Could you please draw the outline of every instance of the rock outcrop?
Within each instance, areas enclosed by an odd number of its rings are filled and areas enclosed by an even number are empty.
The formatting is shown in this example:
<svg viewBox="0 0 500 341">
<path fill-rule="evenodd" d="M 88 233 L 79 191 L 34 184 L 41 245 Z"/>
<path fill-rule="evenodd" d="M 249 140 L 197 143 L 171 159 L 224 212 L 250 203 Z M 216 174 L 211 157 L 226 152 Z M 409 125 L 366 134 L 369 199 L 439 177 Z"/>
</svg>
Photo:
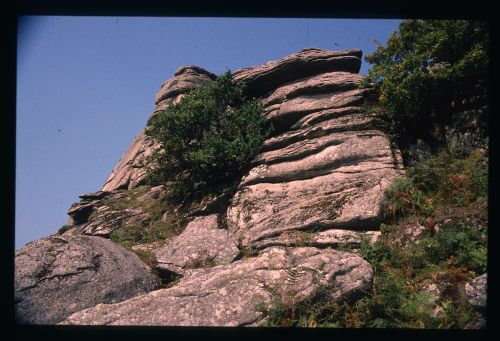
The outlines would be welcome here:
<svg viewBox="0 0 500 341">
<path fill-rule="evenodd" d="M 146 176 L 145 161 L 154 150 L 158 148 L 158 144 L 151 138 L 145 134 L 144 129 L 135 138 L 109 176 L 101 190 L 102 191 L 112 191 L 118 189 L 131 189 L 143 184 L 144 180 Z M 163 83 L 160 90 L 156 96 L 155 101 L 156 106 L 153 112 L 153 115 L 159 111 L 164 109 L 173 103 L 177 103 L 184 94 L 195 87 L 211 81 L 217 76 L 199 67 L 195 66 L 185 66 L 178 69 L 174 78 Z"/>
<path fill-rule="evenodd" d="M 270 308 L 272 304 L 291 304 L 315 297 L 320 289 L 327 290 L 332 300 L 343 300 L 353 297 L 369 287 L 372 275 L 372 270 L 368 263 L 359 257 L 348 253 L 332 250 L 321 250 L 314 248 L 270 248 L 256 257 L 239 260 L 230 264 L 195 270 L 172 288 L 159 290 L 116 304 L 100 304 L 92 308 L 71 315 L 61 324 L 106 325 L 150 325 L 201 326 L 251 326 L 262 325 L 265 321 L 264 309 Z"/>
<path fill-rule="evenodd" d="M 71 228 L 53 241 L 41 240 L 20 250 L 16 260 L 20 319 L 29 323 L 51 323 L 78 324 L 213 326 L 256 326 L 266 324 L 266 310 L 277 304 L 287 305 L 316 299 L 325 294 L 335 301 L 352 300 L 371 287 L 372 267 L 355 252 L 363 241 L 373 242 L 380 236 L 381 200 L 389 184 L 403 170 L 398 150 L 393 149 L 386 135 L 376 128 L 375 115 L 364 108 L 363 104 L 370 90 L 359 87 L 363 77 L 358 74 L 361 63 L 361 50 L 329 51 L 311 48 L 261 66 L 235 71 L 233 78 L 245 82 L 247 95 L 261 97 L 265 117 L 274 126 L 274 133 L 264 143 L 249 172 L 242 178 L 236 193 L 228 191 L 195 204 L 182 220 L 183 233 L 174 222 L 180 209 L 162 201 L 166 188 L 144 186 L 147 157 L 159 146 L 142 131 L 133 141 L 100 191 L 81 196 L 81 201 L 68 209 Z M 199 67 L 187 66 L 178 69 L 174 77 L 163 84 L 155 99 L 156 107 L 152 115 L 181 100 L 187 91 L 212 81 L 217 76 Z M 116 239 L 115 231 L 129 239 L 125 245 L 145 257 L 157 258 L 149 262 L 169 287 L 152 291 L 159 281 L 139 259 L 127 256 L 129 252 L 119 248 L 119 252 L 112 248 L 113 243 L 97 236 Z M 141 237 L 151 231 L 167 233 L 162 239 Z M 46 314 L 48 320 L 37 320 L 46 310 L 53 310 L 57 315 Z M 114 251 L 118 254 L 115 260 L 107 260 Z M 59 261 L 75 268 L 68 271 Z M 67 273 L 61 281 L 57 275 Z"/>
<path fill-rule="evenodd" d="M 145 134 L 144 129 L 135 137 L 132 143 L 113 170 L 111 174 L 105 183 L 101 190 L 104 191 L 112 191 L 118 189 L 131 189 L 143 183 L 143 179 L 147 176 L 144 162 L 158 146 L 153 139 Z"/>
<path fill-rule="evenodd" d="M 255 96 L 261 96 L 274 89 L 288 82 L 316 74 L 337 71 L 345 71 L 354 73 L 358 73 L 361 65 L 361 59 L 362 53 L 360 49 L 337 51 L 328 51 L 316 48 L 310 48 L 301 50 L 297 53 L 287 56 L 279 60 L 271 61 L 261 66 L 241 69 L 234 72 L 234 77 L 236 80 L 246 82 L 249 93 Z"/>
<path fill-rule="evenodd" d="M 17 251 L 15 257 L 15 309 L 17 322 L 25 324 L 56 324 L 75 312 L 103 303 L 113 303 L 123 301 L 134 296 L 159 288 L 160 281 L 140 259 L 137 255 L 110 241 L 103 238 L 87 236 L 74 236 L 70 237 L 52 236 L 29 243 Z"/>
<path fill-rule="evenodd" d="M 358 51 L 343 51 L 334 55 L 314 49 L 301 51 L 278 62 L 271 62 L 262 67 L 236 72 L 236 79 L 250 79 L 250 84 L 262 74 L 275 73 L 292 68 L 296 61 L 309 58 L 321 60 L 324 68 L 317 74 L 318 69 L 301 69 L 300 79 L 286 78 L 289 82 L 276 88 L 263 100 L 266 118 L 272 122 L 277 134 L 265 141 L 260 153 L 254 161 L 254 166 L 242 180 L 227 212 L 229 231 L 244 247 L 260 248 L 264 245 L 274 245 L 283 233 L 294 231 L 321 231 L 334 229 L 353 230 L 369 230 L 378 229 L 381 219 L 381 200 L 393 178 L 401 173 L 402 164 L 398 151 L 393 149 L 386 135 L 375 128 L 374 117 L 361 106 L 369 89 L 359 89 L 362 77 L 356 73 L 360 67 L 334 66 L 340 57 L 353 62 L 361 57 Z M 311 235 L 312 240 L 322 239 L 318 236 Z"/>
<path fill-rule="evenodd" d="M 116 190 L 111 192 L 102 192 L 91 193 L 80 196 L 82 200 L 78 203 L 73 204 L 68 211 L 70 223 L 77 231 L 69 230 L 66 234 L 76 234 L 91 235 L 105 237 L 109 237 L 114 230 L 123 226 L 130 225 L 137 225 L 145 228 L 149 225 L 151 218 L 144 208 L 139 205 L 134 205 L 133 200 L 130 195 L 131 191 Z M 143 195 L 153 195 L 159 198 L 161 194 L 161 185 L 148 191 Z"/>
</svg>

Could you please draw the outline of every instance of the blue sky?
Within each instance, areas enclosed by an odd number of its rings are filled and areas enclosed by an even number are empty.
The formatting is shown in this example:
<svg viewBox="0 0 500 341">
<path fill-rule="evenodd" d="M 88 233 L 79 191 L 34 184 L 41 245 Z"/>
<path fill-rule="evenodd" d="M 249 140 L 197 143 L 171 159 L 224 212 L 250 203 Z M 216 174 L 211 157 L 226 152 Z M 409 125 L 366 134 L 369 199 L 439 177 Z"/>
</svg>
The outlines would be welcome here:
<svg viewBox="0 0 500 341">
<path fill-rule="evenodd" d="M 66 211 L 72 203 L 79 201 L 78 195 L 99 190 L 134 137 L 144 126 L 154 107 L 154 97 L 163 81 L 172 77 L 176 69 L 183 65 L 197 65 L 217 74 L 229 69 L 233 71 L 242 67 L 257 66 L 308 47 L 317 47 L 330 50 L 361 48 L 365 56 L 375 50 L 372 37 L 384 44 L 391 33 L 398 29 L 399 20 L 202 18 L 48 17 L 21 17 L 18 28 L 17 85 L 16 189 L 15 242 L 16 249 L 28 242 L 56 232 L 67 220 Z M 361 73 L 366 74 L 370 65 L 363 61 Z"/>
</svg>

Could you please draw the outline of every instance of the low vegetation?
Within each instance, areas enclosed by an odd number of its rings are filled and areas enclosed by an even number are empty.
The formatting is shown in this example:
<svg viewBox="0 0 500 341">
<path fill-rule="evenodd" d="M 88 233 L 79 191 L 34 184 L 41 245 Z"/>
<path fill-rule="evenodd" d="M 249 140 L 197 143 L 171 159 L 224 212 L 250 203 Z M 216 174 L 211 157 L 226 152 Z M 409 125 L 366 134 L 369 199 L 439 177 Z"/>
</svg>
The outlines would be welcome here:
<svg viewBox="0 0 500 341">
<path fill-rule="evenodd" d="M 143 197 L 151 188 L 150 186 L 141 186 L 129 191 L 122 191 L 126 196 L 103 200 L 101 206 L 108 206 L 111 210 L 119 212 L 126 209 L 131 210 L 140 210 L 148 216 L 147 226 L 137 223 L 126 223 L 121 220 L 119 226 L 115 227 L 110 236 L 110 239 L 123 246 L 130 248 L 135 245 L 149 243 L 167 239 L 177 235 L 181 232 L 186 222 L 180 215 L 174 213 L 175 206 L 169 203 L 165 198 L 165 194 L 163 191 L 158 199 Z M 90 219 L 96 218 L 91 215 Z M 96 212 L 97 215 L 102 213 Z"/>
<path fill-rule="evenodd" d="M 445 205 L 467 206 L 482 198 L 487 198 L 488 182 L 488 159 L 486 150 L 476 150 L 469 152 L 462 150 L 455 150 L 451 152 L 443 151 L 416 164 L 406 170 L 406 175 L 394 181 L 385 198 L 385 213 L 387 221 L 394 222 L 412 215 L 418 214 L 424 217 L 432 216 L 436 208 Z"/>
</svg>

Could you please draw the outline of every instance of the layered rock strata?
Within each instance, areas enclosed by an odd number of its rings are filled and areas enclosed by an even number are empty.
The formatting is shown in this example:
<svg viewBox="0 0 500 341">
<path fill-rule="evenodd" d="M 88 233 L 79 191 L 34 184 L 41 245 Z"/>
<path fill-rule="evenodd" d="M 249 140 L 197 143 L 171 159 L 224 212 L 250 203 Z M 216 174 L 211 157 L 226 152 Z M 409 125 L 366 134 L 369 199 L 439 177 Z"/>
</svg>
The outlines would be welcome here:
<svg viewBox="0 0 500 341">
<path fill-rule="evenodd" d="M 288 82 L 308 76 L 333 71 L 344 71 L 357 73 L 361 64 L 362 51 L 358 49 L 338 51 L 328 51 L 316 48 L 307 48 L 278 60 L 268 62 L 261 66 L 241 69 L 234 72 L 234 77 L 236 80 L 246 82 L 249 93 L 256 96 L 260 96 Z"/>
<path fill-rule="evenodd" d="M 278 245 L 287 244 L 287 237 L 281 235 L 294 231 L 317 232 L 335 229 L 346 230 L 377 230 L 382 217 L 381 200 L 393 178 L 401 173 L 402 164 L 398 151 L 393 149 L 386 135 L 375 128 L 374 115 L 366 112 L 362 105 L 369 90 L 359 88 L 362 78 L 358 73 L 360 63 L 343 70 L 344 64 L 334 66 L 339 61 L 326 52 L 321 59 L 323 73 L 317 74 L 317 68 L 308 69 L 309 73 L 301 71 L 299 80 L 288 75 L 287 82 L 271 90 L 264 99 L 265 117 L 273 123 L 276 134 L 264 142 L 261 152 L 253 162 L 253 168 L 244 176 L 227 212 L 229 231 L 243 247 L 261 248 L 267 245 Z M 251 86 L 266 74 L 273 74 L 292 67 L 297 59 L 317 58 L 321 54 L 318 49 L 300 51 L 295 57 L 286 57 L 278 62 L 271 62 L 263 66 L 234 73 L 237 79 L 247 80 Z M 354 51 L 344 51 L 339 54 L 353 62 L 361 57 Z M 313 234 L 311 240 L 323 240 L 320 236 Z"/>
</svg>

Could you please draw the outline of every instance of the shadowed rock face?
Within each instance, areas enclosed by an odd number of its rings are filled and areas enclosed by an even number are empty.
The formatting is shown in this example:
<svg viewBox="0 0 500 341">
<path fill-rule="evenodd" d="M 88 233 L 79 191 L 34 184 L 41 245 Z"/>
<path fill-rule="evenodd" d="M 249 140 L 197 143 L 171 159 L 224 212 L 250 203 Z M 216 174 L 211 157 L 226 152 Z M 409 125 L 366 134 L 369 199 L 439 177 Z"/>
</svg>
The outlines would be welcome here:
<svg viewBox="0 0 500 341">
<path fill-rule="evenodd" d="M 261 325 L 266 321 L 261 307 L 270 307 L 273 303 L 296 303 L 314 297 L 320 288 L 328 289 L 333 300 L 342 300 L 355 296 L 370 285 L 372 274 L 370 265 L 361 258 L 352 254 L 328 249 L 324 250 L 313 248 L 269 248 L 257 257 L 239 260 L 229 264 L 193 271 L 172 288 L 159 290 L 116 304 L 103 304 L 74 314 L 61 323 L 64 324 L 149 325 L 202 326 L 236 326 Z"/>
<path fill-rule="evenodd" d="M 159 288 L 160 281 L 142 261 L 133 253 L 103 238 L 86 236 L 60 237 L 52 236 L 28 244 L 16 251 L 15 260 L 15 304 L 16 322 L 26 324 L 56 324 L 73 313 L 96 305 L 100 303 L 111 303 L 123 301 L 134 296 Z"/>
<path fill-rule="evenodd" d="M 477 277 L 471 282 L 466 284 L 465 288 L 467 296 L 469 303 L 477 309 L 486 309 L 487 303 L 487 273 Z"/>
<path fill-rule="evenodd" d="M 146 176 L 145 163 L 147 157 L 160 146 L 142 130 L 135 138 L 111 173 L 111 174 L 100 191 L 112 191 L 118 189 L 131 189 L 143 184 Z M 166 108 L 173 103 L 177 103 L 186 92 L 197 86 L 208 83 L 216 78 L 215 75 L 197 66 L 185 66 L 178 69 L 173 78 L 165 82 L 161 87 L 155 98 L 156 107 L 152 115 Z"/>
<path fill-rule="evenodd" d="M 366 239 L 370 243 L 375 243 L 381 236 L 381 231 L 372 231 L 362 232 L 349 230 L 335 229 L 328 230 L 317 232 L 310 232 L 294 231 L 286 232 L 275 237 L 266 238 L 259 242 L 256 242 L 254 246 L 258 249 L 264 249 L 273 246 L 311 246 L 321 248 L 331 247 L 335 248 L 339 246 L 347 246 L 353 248 L 353 250 L 360 247 L 362 242 Z"/>
</svg>

